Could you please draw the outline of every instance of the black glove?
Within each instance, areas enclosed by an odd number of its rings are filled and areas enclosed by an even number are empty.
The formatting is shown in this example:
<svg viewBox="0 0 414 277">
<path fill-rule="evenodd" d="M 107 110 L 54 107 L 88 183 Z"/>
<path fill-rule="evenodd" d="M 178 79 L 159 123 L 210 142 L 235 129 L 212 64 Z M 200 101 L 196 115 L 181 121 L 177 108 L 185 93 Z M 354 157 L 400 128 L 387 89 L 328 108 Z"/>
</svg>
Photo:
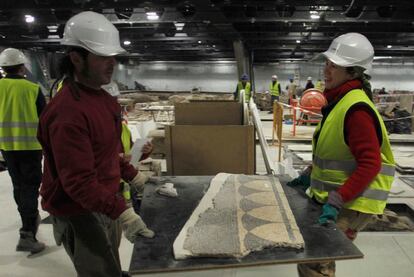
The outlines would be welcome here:
<svg viewBox="0 0 414 277">
<path fill-rule="evenodd" d="M 307 174 L 303 174 L 298 177 L 287 183 L 288 186 L 293 187 L 297 187 L 305 191 L 309 188 L 310 184 L 310 175 Z"/>
</svg>

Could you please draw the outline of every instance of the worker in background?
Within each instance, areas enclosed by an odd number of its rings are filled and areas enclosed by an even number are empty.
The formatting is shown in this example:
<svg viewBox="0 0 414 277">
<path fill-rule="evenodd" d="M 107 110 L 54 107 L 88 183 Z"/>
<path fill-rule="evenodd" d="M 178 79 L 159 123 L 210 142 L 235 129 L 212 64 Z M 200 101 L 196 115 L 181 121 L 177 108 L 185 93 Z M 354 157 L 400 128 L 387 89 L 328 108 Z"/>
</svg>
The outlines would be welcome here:
<svg viewBox="0 0 414 277">
<path fill-rule="evenodd" d="M 314 85 L 312 81 L 312 77 L 309 76 L 307 79 L 307 84 L 306 82 L 305 90 L 312 88 L 314 88 Z"/>
<path fill-rule="evenodd" d="M 272 103 L 275 101 L 279 101 L 279 97 L 281 92 L 281 88 L 280 83 L 278 80 L 278 79 L 277 75 L 272 75 L 272 80 L 270 84 L 271 101 Z"/>
<path fill-rule="evenodd" d="M 366 70 L 371 69 L 374 53 L 373 47 L 366 37 L 358 33 L 347 33 L 334 39 L 328 50 L 319 55 L 326 60 L 324 72 L 325 76 L 325 88 L 324 95 L 329 103 L 322 109 L 323 119 L 316 129 L 313 138 L 313 159 L 312 168 L 295 180 L 287 184 L 307 189 L 307 194 L 322 205 L 322 212 L 319 218 L 319 223 L 323 225 L 329 222 L 336 222 L 337 227 L 352 241 L 356 238 L 358 232 L 364 228 L 372 220 L 374 215 L 383 214 L 389 192 L 394 178 L 395 164 L 387 132 L 382 119 L 372 101 L 372 94 L 368 75 L 364 74 Z M 324 276 L 335 276 L 335 263 L 330 261 L 325 263 L 307 263 L 298 265 L 299 275 L 303 277 Z"/>
<path fill-rule="evenodd" d="M 278 80 L 278 79 L 277 75 L 272 75 L 272 80 L 270 84 L 270 89 L 272 110 L 268 112 L 271 113 L 273 112 L 273 105 L 274 101 L 279 101 L 279 97 L 281 92 L 281 88 L 280 83 Z"/>
<path fill-rule="evenodd" d="M 316 82 L 315 88 L 322 92 L 323 92 L 324 89 L 324 85 L 321 79 L 317 79 L 319 80 Z"/>
<path fill-rule="evenodd" d="M 25 55 L 19 50 L 12 48 L 7 48 L 0 55 L 0 65 L 7 75 L 0 80 L 0 149 L 7 166 L 8 171 L 13 185 L 13 194 L 22 222 L 22 226 L 19 231 L 20 237 L 15 251 L 27 251 L 33 253 L 37 253 L 45 249 L 45 244 L 36 240 L 36 235 L 40 221 L 38 209 L 38 199 L 39 195 L 38 191 L 40 186 L 42 173 L 41 171 L 42 149 L 36 137 L 39 117 L 46 104 L 44 96 L 39 86 L 25 79 L 26 69 L 24 65 L 27 61 Z"/>
<path fill-rule="evenodd" d="M 55 238 L 58 245 L 63 244 L 67 253 L 73 262 L 78 276 L 130 276 L 121 270 L 118 249 L 123 229 L 126 238 L 133 243 L 139 236 L 151 238 L 155 235 L 132 209 L 127 207 L 119 186 L 121 178 L 127 181 L 133 186 L 139 186 L 147 181 L 147 177 L 139 172 L 119 156 L 121 145 L 121 108 L 115 99 L 102 89 L 102 85 L 110 83 L 116 62 L 115 56 L 125 52 L 119 41 L 119 32 L 111 22 L 103 15 L 88 11 L 73 16 L 66 24 L 61 44 L 67 45 L 67 53 L 63 59 L 61 68 L 66 69 L 64 73 L 67 77 L 60 92 L 53 98 L 43 112 L 39 122 L 38 138 L 44 150 L 44 172 L 41 189 L 42 207 L 51 214 Z"/>
<path fill-rule="evenodd" d="M 235 93 L 234 94 L 234 98 L 235 100 L 239 100 L 240 91 L 243 90 L 245 91 L 245 102 L 249 102 L 249 101 L 251 97 L 251 83 L 249 82 L 249 78 L 247 74 L 242 74 L 241 78 L 236 87 Z"/>
<path fill-rule="evenodd" d="M 291 104 L 291 99 L 295 99 L 296 97 L 296 85 L 293 78 L 290 78 L 289 81 L 289 83 L 287 87 L 286 88 L 288 92 L 289 100 L 289 104 Z"/>
</svg>

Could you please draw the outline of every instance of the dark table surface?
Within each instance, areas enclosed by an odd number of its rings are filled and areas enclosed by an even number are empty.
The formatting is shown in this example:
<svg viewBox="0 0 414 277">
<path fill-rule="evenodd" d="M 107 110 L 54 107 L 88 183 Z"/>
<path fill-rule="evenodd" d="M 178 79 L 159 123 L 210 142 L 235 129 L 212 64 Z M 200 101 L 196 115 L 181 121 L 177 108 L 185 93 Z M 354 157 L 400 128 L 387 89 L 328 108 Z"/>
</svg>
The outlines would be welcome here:
<svg viewBox="0 0 414 277">
<path fill-rule="evenodd" d="M 173 242 L 207 190 L 213 176 L 180 176 L 170 177 L 166 176 L 159 179 L 158 185 L 167 182 L 172 182 L 178 193 L 178 198 L 169 198 L 155 193 L 156 184 L 148 184 L 145 189 L 143 203 L 141 209 L 141 215 L 148 226 L 157 233 L 154 239 L 139 238 L 135 243 L 130 265 L 130 273 L 139 273 L 195 270 L 232 267 L 251 266 L 270 264 L 297 263 L 317 261 L 324 261 L 363 258 L 363 254 L 355 247 L 335 225 L 321 226 L 316 223 L 321 211 L 321 206 L 308 199 L 304 193 L 286 186 L 283 186 L 290 205 L 305 242 L 305 248 L 300 250 L 289 248 L 277 248 L 267 249 L 257 252 L 253 252 L 241 259 L 231 258 L 194 258 L 183 260 L 175 260 L 173 254 Z M 281 183 L 285 184 L 287 180 L 285 176 L 279 176 Z"/>
</svg>

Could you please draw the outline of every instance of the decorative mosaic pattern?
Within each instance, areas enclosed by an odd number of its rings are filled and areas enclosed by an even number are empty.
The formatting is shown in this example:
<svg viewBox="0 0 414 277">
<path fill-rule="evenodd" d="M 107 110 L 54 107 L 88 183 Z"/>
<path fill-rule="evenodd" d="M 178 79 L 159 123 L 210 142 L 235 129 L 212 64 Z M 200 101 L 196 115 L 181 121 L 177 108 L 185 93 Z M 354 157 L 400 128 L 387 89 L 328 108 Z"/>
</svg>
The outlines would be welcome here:
<svg viewBox="0 0 414 277">
<path fill-rule="evenodd" d="M 181 259 L 194 256 L 215 257 L 242 257 L 253 251 L 259 251 L 265 248 L 274 247 L 283 247 L 304 248 L 304 242 L 289 206 L 283 190 L 277 178 L 266 176 L 258 176 L 236 175 L 220 173 L 212 181 L 209 189 L 185 225 L 174 243 L 174 254 L 177 259 Z"/>
</svg>

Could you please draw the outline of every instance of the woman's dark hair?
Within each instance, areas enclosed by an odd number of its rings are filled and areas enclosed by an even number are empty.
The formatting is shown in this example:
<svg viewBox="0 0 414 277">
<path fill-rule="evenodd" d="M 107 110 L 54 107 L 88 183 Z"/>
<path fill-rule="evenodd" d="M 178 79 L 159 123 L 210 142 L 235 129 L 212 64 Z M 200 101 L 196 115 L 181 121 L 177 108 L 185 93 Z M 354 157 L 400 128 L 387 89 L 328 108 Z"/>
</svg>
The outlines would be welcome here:
<svg viewBox="0 0 414 277">
<path fill-rule="evenodd" d="M 20 64 L 18 65 L 8 66 L 4 66 L 2 67 L 6 74 L 18 74 L 18 73 L 20 69 L 23 65 L 24 64 Z"/>
<path fill-rule="evenodd" d="M 89 53 L 87 50 L 79 47 L 70 47 L 66 52 L 68 53 L 60 60 L 58 68 L 58 72 L 59 76 L 52 86 L 50 92 L 50 97 L 52 97 L 52 92 L 54 88 L 60 81 L 67 82 L 72 88 L 72 92 L 73 96 L 76 100 L 80 99 L 79 89 L 74 80 L 74 74 L 75 68 L 71 61 L 69 53 L 73 52 L 77 52 L 85 61 Z"/>
<path fill-rule="evenodd" d="M 356 66 L 354 67 L 347 67 L 346 69 L 349 74 L 355 77 L 355 79 L 359 79 L 360 80 L 362 84 L 362 88 L 370 100 L 373 100 L 372 90 L 371 89 L 371 85 L 369 81 L 371 78 L 370 76 L 364 73 L 365 69 L 361 67 Z"/>
</svg>

